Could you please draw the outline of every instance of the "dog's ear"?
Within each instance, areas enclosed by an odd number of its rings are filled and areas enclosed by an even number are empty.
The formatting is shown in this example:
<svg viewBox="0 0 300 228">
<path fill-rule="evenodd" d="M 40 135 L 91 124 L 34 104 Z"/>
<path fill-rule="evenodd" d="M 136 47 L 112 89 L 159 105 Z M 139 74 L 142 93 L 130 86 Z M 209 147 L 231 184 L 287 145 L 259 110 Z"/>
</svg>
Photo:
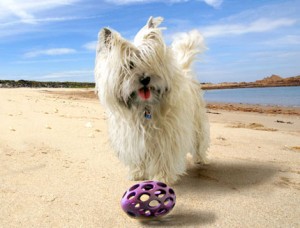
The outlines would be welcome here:
<svg viewBox="0 0 300 228">
<path fill-rule="evenodd" d="M 108 28 L 104 28 L 99 32 L 98 37 L 97 53 L 98 53 L 103 50 L 107 50 L 111 49 L 113 36 L 114 36 L 113 31 Z"/>
<path fill-rule="evenodd" d="M 158 43 L 162 43 L 162 39 L 161 30 L 165 28 L 157 27 L 163 22 L 163 18 L 162 17 L 158 17 L 154 18 L 151 16 L 148 20 L 146 24 L 136 35 L 134 39 L 134 43 L 137 47 L 138 46 L 143 43 L 147 40 L 153 41 L 154 40 L 160 42 Z"/>
<path fill-rule="evenodd" d="M 154 18 L 152 16 L 148 19 L 147 23 L 147 27 L 150 28 L 156 28 L 162 23 L 164 19 L 162 17 L 158 17 Z"/>
</svg>

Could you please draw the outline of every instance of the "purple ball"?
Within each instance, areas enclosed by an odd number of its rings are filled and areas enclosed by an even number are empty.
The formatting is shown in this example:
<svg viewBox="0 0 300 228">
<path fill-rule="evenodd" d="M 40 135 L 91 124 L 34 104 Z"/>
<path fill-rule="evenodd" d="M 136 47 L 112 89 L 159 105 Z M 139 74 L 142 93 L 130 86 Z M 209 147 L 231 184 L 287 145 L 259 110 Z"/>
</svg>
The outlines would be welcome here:
<svg viewBox="0 0 300 228">
<path fill-rule="evenodd" d="M 134 185 L 125 192 L 122 198 L 121 203 L 122 208 L 130 217 L 140 219 L 149 218 L 153 218 L 165 215 L 171 211 L 175 205 L 176 201 L 176 196 L 174 190 L 165 184 L 161 182 L 153 181 L 145 181 Z"/>
</svg>

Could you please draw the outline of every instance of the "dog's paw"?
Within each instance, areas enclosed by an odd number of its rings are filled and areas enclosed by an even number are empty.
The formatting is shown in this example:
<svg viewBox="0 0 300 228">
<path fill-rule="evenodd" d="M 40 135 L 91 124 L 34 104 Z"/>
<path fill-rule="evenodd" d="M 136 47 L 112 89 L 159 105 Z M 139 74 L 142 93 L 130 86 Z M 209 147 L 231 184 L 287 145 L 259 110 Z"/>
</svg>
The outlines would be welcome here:
<svg viewBox="0 0 300 228">
<path fill-rule="evenodd" d="M 173 184 L 177 183 L 178 179 L 179 181 L 179 176 L 176 175 L 168 176 L 157 175 L 152 178 L 153 180 L 162 182 L 168 185 L 173 185 Z"/>
<path fill-rule="evenodd" d="M 209 165 L 209 162 L 207 158 L 202 156 L 196 155 L 192 157 L 194 158 L 193 159 L 195 164 L 204 165 Z"/>
<path fill-rule="evenodd" d="M 135 170 L 136 171 L 131 171 L 128 176 L 128 179 L 132 181 L 140 181 L 145 180 L 145 177 L 143 172 Z"/>
<path fill-rule="evenodd" d="M 129 175 L 128 178 L 128 180 L 133 181 L 142 181 L 147 180 L 142 176 L 137 176 Z"/>
</svg>

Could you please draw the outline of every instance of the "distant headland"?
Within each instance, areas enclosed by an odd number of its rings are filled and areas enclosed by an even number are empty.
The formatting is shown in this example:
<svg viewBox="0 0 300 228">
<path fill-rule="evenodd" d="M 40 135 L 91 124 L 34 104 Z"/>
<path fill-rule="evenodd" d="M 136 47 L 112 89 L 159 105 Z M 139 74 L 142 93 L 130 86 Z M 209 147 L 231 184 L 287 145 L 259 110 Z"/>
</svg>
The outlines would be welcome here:
<svg viewBox="0 0 300 228">
<path fill-rule="evenodd" d="M 200 85 L 202 85 L 202 89 L 206 90 L 213 89 L 223 89 L 244 88 L 249 88 L 266 87 L 270 87 L 291 86 L 300 86 L 300 75 L 292 77 L 284 78 L 283 78 L 278 75 L 272 75 L 270 76 L 265 78 L 261 80 L 257 80 L 254 82 L 226 82 L 214 84 L 212 83 L 204 83 Z"/>
<path fill-rule="evenodd" d="M 212 83 L 201 83 L 202 89 L 206 90 L 213 89 L 222 89 L 245 88 L 268 87 L 293 86 L 300 86 L 300 75 L 292 77 L 284 78 L 277 75 L 272 75 L 261 80 L 258 80 L 254 82 L 226 82 L 214 84 Z M 24 87 L 35 88 L 94 88 L 96 83 L 86 82 L 50 82 L 52 81 L 46 82 L 37 81 L 23 80 L 0 80 L 0 88 L 20 88 Z"/>
<path fill-rule="evenodd" d="M 23 87 L 30 88 L 93 88 L 95 87 L 95 83 L 83 82 L 56 82 L 52 81 L 44 82 L 39 81 L 21 80 L 0 80 L 0 88 L 25 88 Z"/>
</svg>

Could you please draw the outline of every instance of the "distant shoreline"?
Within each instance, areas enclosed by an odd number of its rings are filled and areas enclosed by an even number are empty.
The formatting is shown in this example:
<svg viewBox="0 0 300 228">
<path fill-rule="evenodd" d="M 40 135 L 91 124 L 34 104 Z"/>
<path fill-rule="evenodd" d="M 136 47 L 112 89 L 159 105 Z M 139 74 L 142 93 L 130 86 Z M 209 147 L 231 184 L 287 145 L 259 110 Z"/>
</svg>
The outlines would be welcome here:
<svg viewBox="0 0 300 228">
<path fill-rule="evenodd" d="M 272 76 L 264 78 L 265 79 L 254 81 L 256 82 L 227 82 L 214 84 L 212 83 L 205 83 L 201 85 L 202 89 L 206 90 L 219 89 L 226 89 L 247 88 L 255 88 L 276 87 L 285 87 L 296 86 L 300 86 L 300 76 L 291 77 L 285 78 L 283 78 L 277 75 L 272 75 Z"/>
<path fill-rule="evenodd" d="M 295 84 L 297 85 L 292 84 L 288 85 L 275 85 L 277 84 L 271 85 L 250 85 L 250 83 L 245 84 L 247 85 L 227 85 L 211 84 L 212 85 L 201 84 L 201 88 L 204 90 L 212 90 L 229 89 L 237 89 L 254 88 L 261 88 L 278 87 L 295 87 L 300 86 L 300 84 Z"/>
<path fill-rule="evenodd" d="M 260 80 L 253 82 L 226 82 L 214 84 L 215 83 L 200 83 L 203 90 L 222 89 L 250 88 L 278 87 L 296 86 L 300 86 L 300 76 L 291 77 L 283 78 L 277 75 L 273 75 Z M 69 81 L 61 82 L 47 81 L 43 82 L 41 81 L 19 80 L 0 80 L 0 88 L 94 88 L 96 83 L 90 82 L 67 82 Z"/>
<path fill-rule="evenodd" d="M 52 81 L 44 82 L 39 81 L 19 80 L 0 80 L 0 88 L 93 88 L 95 87 L 95 83 L 83 82 L 67 82 L 69 81 L 63 82 L 56 82 Z"/>
<path fill-rule="evenodd" d="M 278 114 L 289 115 L 300 116 L 300 107 L 289 107 L 273 105 L 250 104 L 242 103 L 237 103 L 215 102 L 206 102 L 207 106 L 208 112 L 214 114 L 219 114 L 219 110 L 244 112 L 261 113 L 274 114 L 274 115 Z M 39 88 L 34 88 L 41 92 L 41 93 L 54 94 L 73 100 L 82 99 L 88 99 L 97 100 L 98 98 L 93 89 L 93 88 Z M 18 89 L 16 88 L 2 88 L 5 89 Z M 27 88 L 19 88 L 23 90 Z"/>
<path fill-rule="evenodd" d="M 219 114 L 218 111 L 219 110 L 233 111 L 248 112 L 259 113 L 276 114 L 293 115 L 300 116 L 300 107 L 287 107 L 271 105 L 265 106 L 267 105 L 261 105 L 257 104 L 255 105 L 247 104 L 233 103 L 211 102 L 207 102 L 207 108 L 209 113 L 215 114 Z M 96 94 L 91 90 L 80 91 L 74 90 L 67 90 L 52 89 L 48 90 L 43 90 L 42 93 L 54 94 L 58 95 L 62 97 L 64 96 L 70 99 L 76 100 L 77 99 L 98 99 Z"/>
</svg>

